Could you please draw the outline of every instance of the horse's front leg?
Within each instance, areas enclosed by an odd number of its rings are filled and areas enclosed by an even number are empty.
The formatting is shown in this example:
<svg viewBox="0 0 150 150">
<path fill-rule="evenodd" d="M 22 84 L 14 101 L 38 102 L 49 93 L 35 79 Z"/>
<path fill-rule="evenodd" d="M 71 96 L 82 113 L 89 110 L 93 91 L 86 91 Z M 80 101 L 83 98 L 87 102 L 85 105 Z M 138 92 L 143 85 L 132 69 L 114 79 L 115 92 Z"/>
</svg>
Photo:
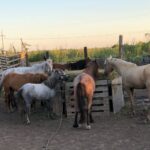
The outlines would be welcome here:
<svg viewBox="0 0 150 150">
<path fill-rule="evenodd" d="M 130 100 L 130 103 L 131 115 L 135 115 L 134 101 L 134 99 L 133 95 L 134 89 L 130 88 L 132 89 L 128 89 L 127 92 L 129 96 Z"/>
</svg>

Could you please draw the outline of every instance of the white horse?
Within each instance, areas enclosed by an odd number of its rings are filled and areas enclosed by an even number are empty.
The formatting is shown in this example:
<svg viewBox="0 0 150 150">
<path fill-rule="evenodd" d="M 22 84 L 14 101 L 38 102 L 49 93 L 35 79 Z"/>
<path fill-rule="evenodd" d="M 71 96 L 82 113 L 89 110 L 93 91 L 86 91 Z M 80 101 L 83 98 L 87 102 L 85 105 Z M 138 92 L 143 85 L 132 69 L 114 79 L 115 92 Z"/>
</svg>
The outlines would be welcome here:
<svg viewBox="0 0 150 150">
<path fill-rule="evenodd" d="M 10 68 L 2 72 L 0 76 L 1 76 L 0 81 L 0 89 L 1 91 L 3 81 L 5 76 L 10 73 L 15 73 L 13 72 L 21 74 L 28 73 L 44 73 L 51 74 L 53 67 L 52 61 L 53 60 L 49 59 L 47 61 L 37 64 L 32 65 L 34 66 L 28 67 L 22 67 Z"/>
<path fill-rule="evenodd" d="M 22 113 L 23 112 L 25 112 L 25 116 L 26 118 L 27 124 L 30 124 L 30 120 L 29 118 L 30 112 L 30 108 L 33 101 L 41 101 L 45 102 L 48 109 L 50 115 L 52 115 L 52 99 L 55 95 L 56 94 L 56 90 L 55 88 L 57 84 L 60 80 L 61 81 L 66 79 L 66 77 L 63 71 L 61 70 L 54 70 L 49 78 L 42 83 L 40 84 L 35 84 L 29 83 L 25 84 L 20 88 L 15 97 L 17 102 L 20 107 L 18 108 L 21 108 L 23 103 Z"/>
<path fill-rule="evenodd" d="M 104 65 L 105 65 L 105 69 L 104 72 L 106 75 L 113 71 L 113 68 L 122 78 L 123 86 L 129 95 L 131 104 L 131 106 L 133 114 L 135 113 L 134 108 L 134 99 L 133 95 L 134 89 L 143 89 L 147 88 L 149 96 L 149 100 L 150 98 L 150 64 L 141 66 L 137 66 L 136 64 L 119 59 L 115 58 L 112 58 L 110 55 L 110 57 L 106 59 Z M 150 120 L 149 111 L 147 115 L 147 120 Z"/>
</svg>

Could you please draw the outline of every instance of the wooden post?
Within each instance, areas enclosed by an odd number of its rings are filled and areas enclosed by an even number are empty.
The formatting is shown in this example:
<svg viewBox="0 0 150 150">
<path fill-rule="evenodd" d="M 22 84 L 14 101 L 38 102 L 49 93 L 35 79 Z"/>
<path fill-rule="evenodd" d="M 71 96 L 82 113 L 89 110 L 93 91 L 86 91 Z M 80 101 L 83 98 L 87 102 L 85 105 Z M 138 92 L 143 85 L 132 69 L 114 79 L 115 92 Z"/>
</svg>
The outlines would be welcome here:
<svg viewBox="0 0 150 150">
<path fill-rule="evenodd" d="M 123 36 L 121 35 L 119 35 L 119 58 L 123 58 Z"/>
<path fill-rule="evenodd" d="M 88 54 L 87 47 L 84 47 L 84 59 L 86 60 L 88 58 Z"/>
</svg>

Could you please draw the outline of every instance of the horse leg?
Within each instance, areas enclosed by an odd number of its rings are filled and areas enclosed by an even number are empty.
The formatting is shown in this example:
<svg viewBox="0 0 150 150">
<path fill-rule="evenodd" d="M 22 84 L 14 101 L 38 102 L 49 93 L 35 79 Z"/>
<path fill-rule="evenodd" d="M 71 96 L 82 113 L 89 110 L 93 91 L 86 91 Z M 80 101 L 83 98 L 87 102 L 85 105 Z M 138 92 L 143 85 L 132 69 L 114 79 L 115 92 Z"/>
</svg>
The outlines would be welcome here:
<svg viewBox="0 0 150 150">
<path fill-rule="evenodd" d="M 46 104 L 48 111 L 48 117 L 52 119 L 56 119 L 56 114 L 54 114 L 53 109 L 53 101 L 52 100 L 48 100 L 47 99 Z"/>
<path fill-rule="evenodd" d="M 130 98 L 130 102 L 131 112 L 132 115 L 135 115 L 134 103 L 134 99 L 133 95 L 134 89 L 132 88 L 128 90 L 127 91 L 127 92 Z"/>
<path fill-rule="evenodd" d="M 75 118 L 73 126 L 74 128 L 78 128 L 78 120 L 77 122 L 78 118 L 78 112 L 76 110 L 75 114 Z"/>
<path fill-rule="evenodd" d="M 144 120 L 145 123 L 150 122 L 150 106 L 147 106 L 149 107 L 145 110 L 145 114 L 146 120 Z M 148 96 L 150 101 L 150 83 L 146 85 L 148 92 Z"/>
<path fill-rule="evenodd" d="M 92 108 L 91 106 L 90 115 L 90 123 L 94 123 L 94 120 L 92 116 Z"/>
<path fill-rule="evenodd" d="M 87 104 L 88 108 L 87 106 L 87 116 L 86 120 L 87 122 L 86 129 L 89 129 L 87 130 L 91 129 L 91 127 L 89 123 L 89 118 L 91 115 L 89 114 L 91 114 L 92 100 L 92 96 L 88 97 L 87 100 L 88 106 Z"/>
<path fill-rule="evenodd" d="M 30 124 L 31 123 L 29 118 L 30 114 L 30 111 L 31 105 L 29 104 L 26 105 L 25 117 L 27 122 L 25 123 Z"/>
<path fill-rule="evenodd" d="M 10 112 L 9 97 L 9 95 L 7 91 L 5 91 L 5 100 L 6 108 L 7 110 L 5 111 Z"/>
</svg>

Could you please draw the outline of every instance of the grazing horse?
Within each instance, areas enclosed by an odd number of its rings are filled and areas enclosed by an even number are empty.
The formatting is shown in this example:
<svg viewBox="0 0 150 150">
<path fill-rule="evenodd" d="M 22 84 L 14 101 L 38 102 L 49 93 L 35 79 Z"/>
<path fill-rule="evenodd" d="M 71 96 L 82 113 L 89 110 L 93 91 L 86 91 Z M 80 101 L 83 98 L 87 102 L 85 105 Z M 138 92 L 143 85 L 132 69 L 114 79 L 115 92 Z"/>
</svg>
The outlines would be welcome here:
<svg viewBox="0 0 150 150">
<path fill-rule="evenodd" d="M 10 68 L 6 70 L 1 73 L 0 85 L 0 89 L 2 89 L 2 84 L 5 76 L 8 74 L 13 72 L 21 74 L 26 73 L 35 73 L 33 74 L 38 73 L 44 73 L 51 74 L 53 68 L 52 61 L 53 60 L 49 59 L 47 61 L 37 64 L 32 65 L 34 66 L 28 67 L 22 67 Z"/>
<path fill-rule="evenodd" d="M 36 84 L 28 83 L 23 85 L 19 90 L 15 96 L 17 100 L 18 104 L 20 107 L 21 108 L 23 104 L 22 112 L 25 112 L 25 116 L 27 124 L 30 124 L 30 120 L 29 118 L 30 112 L 30 108 L 33 101 L 41 101 L 45 102 L 49 112 L 49 114 L 52 118 L 52 98 L 55 96 L 56 90 L 55 88 L 57 84 L 61 81 L 65 79 L 65 75 L 63 71 L 61 70 L 54 70 L 49 78 L 40 84 Z"/>
<path fill-rule="evenodd" d="M 98 67 L 99 67 L 95 59 L 94 61 L 90 61 L 87 65 L 87 66 L 82 73 L 76 76 L 73 83 L 74 87 L 74 91 L 75 105 L 76 103 L 75 110 L 75 118 L 74 122 L 73 127 L 77 128 L 78 126 L 78 114 L 80 111 L 80 120 L 79 122 L 81 127 L 81 124 L 85 123 L 85 127 L 86 129 L 90 129 L 91 127 L 89 124 L 89 117 L 92 124 L 93 120 L 91 112 L 92 103 L 93 99 L 93 95 L 95 90 L 95 82 L 98 76 Z"/>
<path fill-rule="evenodd" d="M 141 66 L 137 66 L 136 64 L 119 59 L 115 58 L 112 58 L 111 56 L 105 60 L 105 66 L 104 73 L 107 75 L 114 70 L 122 77 L 123 86 L 127 92 L 130 98 L 131 105 L 131 109 L 133 114 L 135 113 L 134 108 L 134 99 L 133 95 L 134 89 L 143 89 L 147 88 L 149 96 L 149 100 L 150 98 L 150 64 Z M 147 113 L 147 121 L 149 121 L 150 119 L 150 117 Z"/>
<path fill-rule="evenodd" d="M 11 106 L 10 104 L 14 102 L 13 99 L 13 95 L 14 91 L 18 91 L 19 88 L 23 85 L 27 83 L 40 83 L 44 81 L 45 80 L 47 80 L 48 76 L 47 74 L 40 73 L 34 74 L 28 73 L 24 74 L 10 73 L 6 75 L 3 81 L 3 85 L 5 94 L 5 99 L 6 105 L 9 111 L 11 110 Z"/>
</svg>

